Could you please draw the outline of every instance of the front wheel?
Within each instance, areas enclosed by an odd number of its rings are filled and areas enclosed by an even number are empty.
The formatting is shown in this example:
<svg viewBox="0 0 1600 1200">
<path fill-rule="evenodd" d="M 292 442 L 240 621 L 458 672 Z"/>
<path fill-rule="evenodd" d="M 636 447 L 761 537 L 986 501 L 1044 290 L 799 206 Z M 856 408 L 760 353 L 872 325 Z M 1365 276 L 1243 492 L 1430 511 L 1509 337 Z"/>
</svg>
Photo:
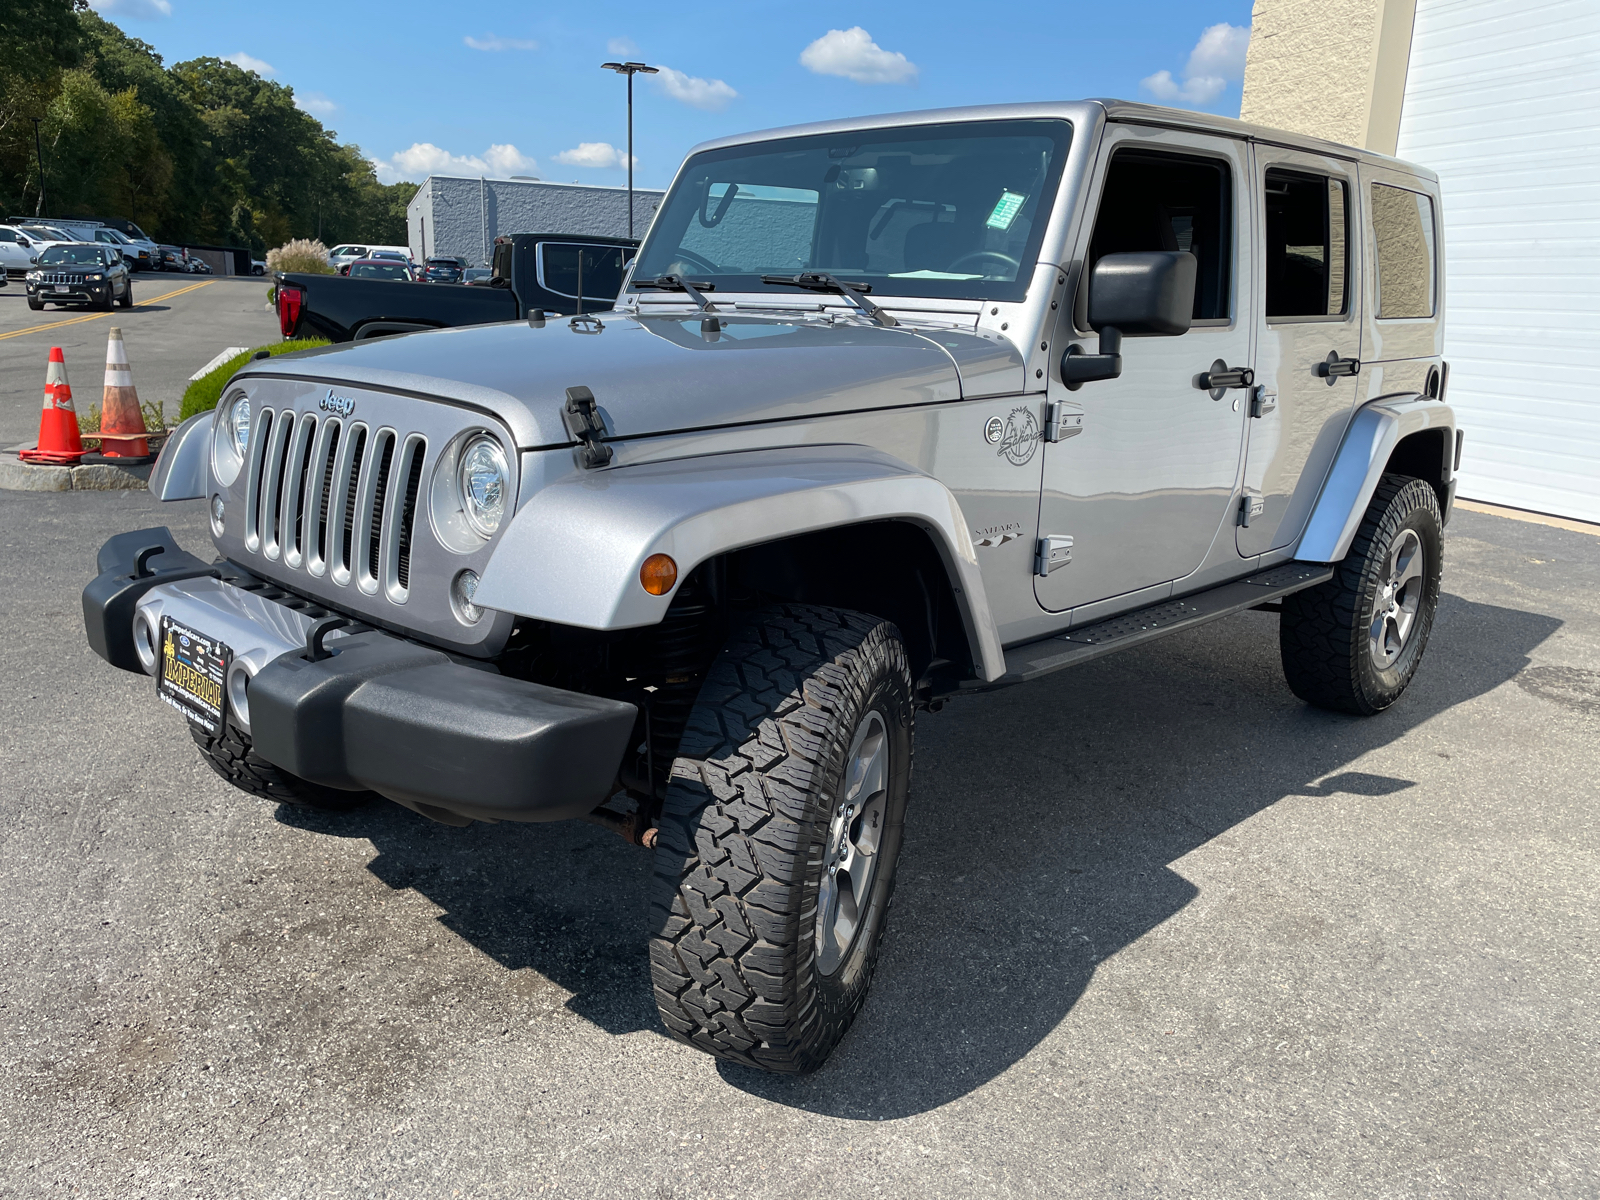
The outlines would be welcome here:
<svg viewBox="0 0 1600 1200">
<path fill-rule="evenodd" d="M 294 807 L 336 812 L 353 810 L 373 800 L 376 794 L 366 791 L 350 792 L 319 785 L 291 774 L 255 754 L 250 736 L 227 724 L 214 736 L 189 723 L 190 733 L 206 761 L 220 777 L 237 788 L 254 796 Z"/>
<path fill-rule="evenodd" d="M 1399 700 L 1420 664 L 1437 610 L 1442 572 L 1442 518 L 1435 490 L 1423 480 L 1388 474 L 1380 481 L 1347 555 L 1328 582 L 1285 597 L 1280 623 L 1280 650 L 1286 678 L 1296 696 L 1319 707 L 1363 715 L 1377 714 Z"/>
<path fill-rule="evenodd" d="M 119 304 L 123 309 L 131 308 L 133 304 L 131 281 L 128 281 L 125 285 L 123 294 L 119 300 Z"/>
<path fill-rule="evenodd" d="M 34 311 L 42 311 L 45 306 L 44 302 L 33 298 L 29 297 L 27 302 L 30 309 Z"/>
<path fill-rule="evenodd" d="M 914 725 L 912 683 L 905 647 L 893 623 L 845 610 L 788 604 L 764 610 L 732 635 L 706 676 L 673 764 L 657 841 L 650 954 L 655 995 L 663 1024 L 673 1036 L 720 1058 L 775 1072 L 802 1073 L 821 1065 L 846 1032 L 863 1003 L 874 971 L 893 888 L 909 786 Z"/>
</svg>

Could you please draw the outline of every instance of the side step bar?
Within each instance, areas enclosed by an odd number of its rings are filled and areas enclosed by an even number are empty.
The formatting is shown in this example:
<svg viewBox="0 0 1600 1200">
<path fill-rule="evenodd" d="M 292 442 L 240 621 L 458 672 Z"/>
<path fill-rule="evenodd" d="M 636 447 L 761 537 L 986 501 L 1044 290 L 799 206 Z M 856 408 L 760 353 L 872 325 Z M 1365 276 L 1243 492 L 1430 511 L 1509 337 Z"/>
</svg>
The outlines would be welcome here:
<svg viewBox="0 0 1600 1200">
<path fill-rule="evenodd" d="M 1332 577 L 1334 568 L 1326 564 L 1290 562 L 1263 573 L 1018 646 L 1006 650 L 1006 674 L 991 683 L 971 681 L 962 685 L 962 692 L 989 690 L 1033 679 L 1243 611 L 1321 583 Z"/>
</svg>

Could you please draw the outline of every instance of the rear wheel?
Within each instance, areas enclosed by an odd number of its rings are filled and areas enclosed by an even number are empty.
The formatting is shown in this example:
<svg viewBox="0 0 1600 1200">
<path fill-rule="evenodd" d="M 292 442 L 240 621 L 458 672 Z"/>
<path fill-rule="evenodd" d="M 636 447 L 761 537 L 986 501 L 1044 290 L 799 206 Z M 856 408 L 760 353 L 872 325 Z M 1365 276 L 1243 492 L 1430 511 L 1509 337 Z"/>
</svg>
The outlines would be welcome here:
<svg viewBox="0 0 1600 1200">
<path fill-rule="evenodd" d="M 708 673 L 674 761 L 658 835 L 650 949 L 654 989 L 662 1021 L 673 1036 L 720 1058 L 775 1072 L 800 1073 L 819 1067 L 845 1033 L 864 1002 L 875 967 L 893 888 L 909 785 L 913 735 L 912 683 L 905 648 L 894 624 L 860 613 L 795 604 L 766 609 L 731 637 Z"/>
<path fill-rule="evenodd" d="M 217 774 L 235 787 L 257 797 L 293 806 L 328 811 L 348 811 L 364 805 L 375 798 L 375 793 L 344 791 L 309 782 L 287 772 L 254 754 L 250 737 L 231 726 L 224 726 L 221 735 L 214 736 L 189 723 L 190 732 L 202 755 Z"/>
<path fill-rule="evenodd" d="M 1350 550 L 1329 582 L 1285 597 L 1280 624 L 1280 648 L 1286 679 L 1297 697 L 1320 707 L 1363 715 L 1378 713 L 1398 700 L 1414 676 L 1423 655 L 1437 608 L 1442 572 L 1442 519 L 1435 490 L 1423 480 L 1386 474 L 1376 490 Z"/>
</svg>

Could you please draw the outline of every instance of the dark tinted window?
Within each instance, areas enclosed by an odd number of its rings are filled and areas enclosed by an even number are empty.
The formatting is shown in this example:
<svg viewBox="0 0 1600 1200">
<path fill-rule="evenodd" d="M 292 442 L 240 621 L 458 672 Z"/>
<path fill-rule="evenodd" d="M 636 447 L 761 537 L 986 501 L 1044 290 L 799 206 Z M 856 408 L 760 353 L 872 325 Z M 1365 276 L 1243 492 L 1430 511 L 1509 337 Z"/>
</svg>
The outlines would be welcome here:
<svg viewBox="0 0 1600 1200">
<path fill-rule="evenodd" d="M 544 288 L 558 295 L 575 299 L 578 294 L 578 281 L 581 255 L 582 289 L 585 299 L 609 303 L 614 301 L 619 293 L 627 259 L 621 247 L 559 243 L 540 243 L 538 247 L 539 261 L 539 281 Z"/>
<path fill-rule="evenodd" d="M 1335 315 L 1347 311 L 1347 249 L 1348 237 L 1346 185 L 1329 177 L 1272 169 L 1264 176 L 1266 280 L 1265 315 L 1282 318 Z"/>
<path fill-rule="evenodd" d="M 1106 254 L 1157 251 L 1184 251 L 1196 255 L 1198 268 L 1193 318 L 1197 319 L 1225 319 L 1230 315 L 1231 257 L 1230 241 L 1232 184 L 1229 166 L 1217 160 L 1142 151 L 1118 151 L 1109 167 L 1090 248 L 1088 271 Z"/>
<path fill-rule="evenodd" d="M 1375 234 L 1379 294 L 1378 317 L 1383 318 L 1428 317 L 1435 311 L 1435 241 L 1432 203 L 1429 196 L 1394 187 L 1375 184 L 1372 189 L 1372 215 Z"/>
<path fill-rule="evenodd" d="M 363 261 L 353 264 L 350 273 L 352 277 L 395 280 L 408 280 L 412 277 L 405 264 L 385 261 Z"/>
</svg>

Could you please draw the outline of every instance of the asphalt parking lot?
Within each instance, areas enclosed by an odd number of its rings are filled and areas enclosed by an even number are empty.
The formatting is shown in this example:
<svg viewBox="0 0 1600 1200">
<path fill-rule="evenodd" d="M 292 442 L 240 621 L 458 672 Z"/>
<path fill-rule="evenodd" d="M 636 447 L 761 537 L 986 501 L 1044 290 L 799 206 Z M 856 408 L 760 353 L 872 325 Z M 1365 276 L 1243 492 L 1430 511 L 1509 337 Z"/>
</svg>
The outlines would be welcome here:
<svg viewBox="0 0 1600 1200">
<path fill-rule="evenodd" d="M 264 306 L 269 280 L 142 272 L 133 277 L 135 308 L 100 314 L 80 307 L 29 310 L 22 281 L 14 280 L 0 290 L 0 448 L 36 438 L 49 348 L 62 346 L 78 412 L 85 413 L 101 399 L 108 328 L 120 326 L 140 401 L 162 403 L 169 422 L 175 422 L 188 377 L 229 346 L 258 346 L 280 338 L 276 316 Z"/>
<path fill-rule="evenodd" d="M 1272 615 L 1253 612 L 1012 691 L 962 700 L 922 721 L 898 902 L 873 998 L 836 1056 L 811 1078 L 772 1078 L 718 1065 L 657 1032 L 645 963 L 646 853 L 590 825 L 443 827 L 384 802 L 347 816 L 299 815 L 233 792 L 212 775 L 147 680 L 111 670 L 84 646 L 77 596 L 105 535 L 161 522 L 204 551 L 202 512 L 135 493 L 0 494 L 0 611 L 11 634 L 0 648 L 0 776 L 6 815 L 0 845 L 0 1196 L 366 1197 L 1261 1196 L 1593 1196 L 1600 1192 L 1597 1022 L 1600 537 L 1459 511 L 1451 525 L 1441 614 L 1417 682 L 1398 708 L 1368 721 L 1306 709 L 1282 685 Z"/>
</svg>

